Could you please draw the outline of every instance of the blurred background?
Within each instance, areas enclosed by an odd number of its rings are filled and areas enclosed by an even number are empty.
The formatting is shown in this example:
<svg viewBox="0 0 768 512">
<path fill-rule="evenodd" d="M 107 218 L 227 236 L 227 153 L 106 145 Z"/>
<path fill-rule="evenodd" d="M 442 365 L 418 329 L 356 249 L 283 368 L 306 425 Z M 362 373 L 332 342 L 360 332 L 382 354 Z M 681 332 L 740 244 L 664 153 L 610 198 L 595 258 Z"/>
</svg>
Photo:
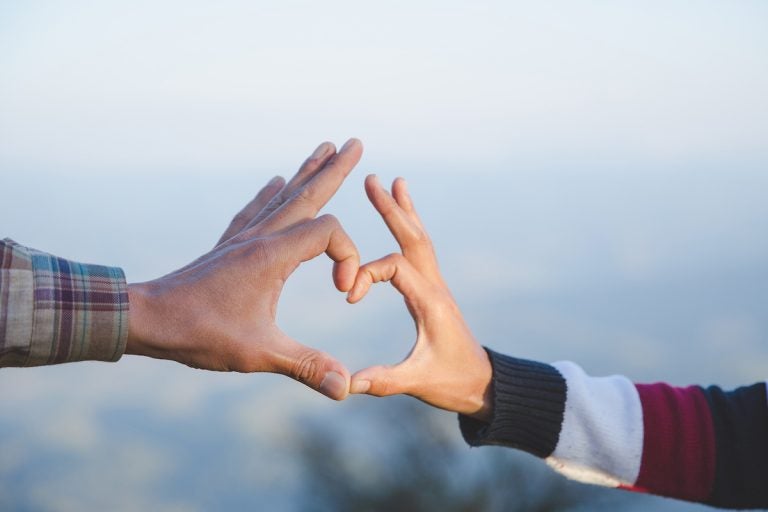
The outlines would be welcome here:
<svg viewBox="0 0 768 512">
<path fill-rule="evenodd" d="M 442 269 L 478 339 L 494 349 L 541 361 L 574 360 L 593 375 L 624 374 L 637 381 L 737 385 L 765 379 L 768 364 L 768 30 L 768 5 L 763 2 L 676 2 L 344 1 L 100 1 L 0 1 L 0 235 L 72 259 L 124 267 L 130 282 L 167 274 L 211 247 L 235 213 L 275 174 L 291 175 L 320 141 L 360 137 L 367 147 L 363 160 L 325 210 L 339 216 L 367 261 L 397 248 L 365 198 L 361 181 L 372 171 L 386 181 L 405 175 L 440 256 Z M 705 507 L 567 482 L 534 458 L 511 450 L 465 447 L 453 416 L 407 398 L 354 397 L 336 404 L 281 376 L 211 374 L 166 362 L 125 356 L 118 364 L 82 363 L 45 368 L 0 370 L 0 509 L 40 511 L 125 510 L 699 510 Z M 352 369 L 405 357 L 414 338 L 412 323 L 398 295 L 385 284 L 374 289 L 362 304 L 349 306 L 331 284 L 329 261 L 320 257 L 296 271 L 280 302 L 279 323 L 292 336 L 335 354 Z"/>
</svg>

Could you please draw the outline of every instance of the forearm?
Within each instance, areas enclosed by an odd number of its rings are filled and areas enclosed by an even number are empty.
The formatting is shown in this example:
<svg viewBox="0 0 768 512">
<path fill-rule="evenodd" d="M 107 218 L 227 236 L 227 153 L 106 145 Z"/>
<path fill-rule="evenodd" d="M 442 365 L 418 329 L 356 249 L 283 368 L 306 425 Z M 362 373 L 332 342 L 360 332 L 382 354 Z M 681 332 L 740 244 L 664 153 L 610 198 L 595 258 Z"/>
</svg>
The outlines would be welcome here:
<svg viewBox="0 0 768 512">
<path fill-rule="evenodd" d="M 519 448 L 543 458 L 557 470 L 574 479 L 604 485 L 625 488 L 726 507 L 755 507 L 768 505 L 768 494 L 763 484 L 768 471 L 768 413 L 765 385 L 760 384 L 726 393 L 715 387 L 704 389 L 699 387 L 675 388 L 665 384 L 637 385 L 620 376 L 596 378 L 587 375 L 573 363 L 544 364 L 518 360 L 490 352 L 494 370 L 493 417 L 487 424 L 465 417 L 460 418 L 463 435 L 471 445 L 495 444 Z"/>
<path fill-rule="evenodd" d="M 124 353 L 128 330 L 128 299 L 126 282 L 122 270 L 118 268 L 78 263 L 25 247 L 7 239 L 0 241 L 0 366 L 35 366 L 85 360 L 117 361 Z"/>
</svg>

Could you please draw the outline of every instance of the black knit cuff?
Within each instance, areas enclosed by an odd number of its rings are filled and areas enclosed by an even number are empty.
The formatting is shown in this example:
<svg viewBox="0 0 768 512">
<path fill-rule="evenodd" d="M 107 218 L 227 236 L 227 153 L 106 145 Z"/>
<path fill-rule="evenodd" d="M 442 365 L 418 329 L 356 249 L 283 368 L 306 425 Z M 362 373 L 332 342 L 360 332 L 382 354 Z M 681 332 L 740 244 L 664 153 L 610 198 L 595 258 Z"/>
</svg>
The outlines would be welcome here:
<svg viewBox="0 0 768 512">
<path fill-rule="evenodd" d="M 557 444 L 563 420 L 566 397 L 566 383 L 564 378 L 554 367 L 542 363 L 505 356 L 486 348 L 493 368 L 493 415 L 489 424 L 464 415 L 459 415 L 460 429 L 465 440 L 470 446 L 499 445 L 520 449 L 542 458 L 551 455 Z"/>
</svg>

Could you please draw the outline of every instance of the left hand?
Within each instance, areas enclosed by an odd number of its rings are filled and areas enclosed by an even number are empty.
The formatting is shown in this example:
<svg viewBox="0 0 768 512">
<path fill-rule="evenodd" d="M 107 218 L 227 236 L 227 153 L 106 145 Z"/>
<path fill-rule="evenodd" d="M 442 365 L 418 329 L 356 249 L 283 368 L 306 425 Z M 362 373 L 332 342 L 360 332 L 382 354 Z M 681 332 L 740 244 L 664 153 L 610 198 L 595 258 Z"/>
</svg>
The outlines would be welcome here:
<svg viewBox="0 0 768 512">
<path fill-rule="evenodd" d="M 397 394 L 408 394 L 436 407 L 473 416 L 479 419 L 489 419 L 492 409 L 490 390 L 492 371 L 486 351 L 475 339 L 440 273 L 431 241 L 416 212 L 404 180 L 398 178 L 393 184 L 391 194 L 382 187 L 374 175 L 366 177 L 365 188 L 370 201 L 382 217 L 400 246 L 403 253 L 394 253 L 360 267 L 355 283 L 348 295 L 348 301 L 354 303 L 362 299 L 373 283 L 389 280 L 404 297 L 406 305 L 416 324 L 417 334 L 415 345 L 406 359 L 397 365 L 372 367 L 359 371 L 352 376 L 350 392 L 382 396 Z"/>
</svg>

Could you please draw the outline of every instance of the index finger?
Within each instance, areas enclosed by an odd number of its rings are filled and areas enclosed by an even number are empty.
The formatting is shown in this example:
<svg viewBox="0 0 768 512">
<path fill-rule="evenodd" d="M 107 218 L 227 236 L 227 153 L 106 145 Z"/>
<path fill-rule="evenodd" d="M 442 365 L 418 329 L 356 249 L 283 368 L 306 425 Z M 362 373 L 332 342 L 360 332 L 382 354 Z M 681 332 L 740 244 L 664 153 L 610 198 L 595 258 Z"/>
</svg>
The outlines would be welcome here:
<svg viewBox="0 0 768 512">
<path fill-rule="evenodd" d="M 435 253 L 428 235 L 415 213 L 412 202 L 408 196 L 404 181 L 399 178 L 393 185 L 394 198 L 387 190 L 383 188 L 375 175 L 369 175 L 365 181 L 365 189 L 371 203 L 381 216 L 400 247 L 404 256 L 421 272 L 433 280 L 441 280 L 437 264 Z"/>
<path fill-rule="evenodd" d="M 287 273 L 284 279 L 302 262 L 312 259 L 324 252 L 334 261 L 333 278 L 336 288 L 347 293 L 353 286 L 359 267 L 359 254 L 354 243 L 346 233 L 337 219 L 331 215 L 324 215 L 314 219 L 303 222 L 278 235 L 279 239 L 282 243 L 283 254 L 287 255 L 291 262 L 286 269 Z"/>
<path fill-rule="evenodd" d="M 338 189 L 341 184 L 361 158 L 363 148 L 362 143 L 357 139 L 353 138 L 346 142 L 339 152 L 319 171 L 276 210 L 260 223 L 260 232 L 267 233 L 278 231 L 294 224 L 299 221 L 313 218 L 330 199 Z"/>
</svg>

